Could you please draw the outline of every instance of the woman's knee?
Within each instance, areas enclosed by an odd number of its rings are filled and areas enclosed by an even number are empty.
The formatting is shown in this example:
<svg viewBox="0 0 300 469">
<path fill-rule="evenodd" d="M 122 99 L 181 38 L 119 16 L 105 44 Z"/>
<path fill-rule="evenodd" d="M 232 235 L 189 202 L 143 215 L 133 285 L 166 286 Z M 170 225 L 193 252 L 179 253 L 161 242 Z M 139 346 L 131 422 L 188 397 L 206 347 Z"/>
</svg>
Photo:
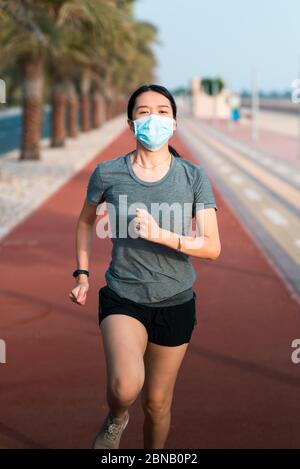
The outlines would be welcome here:
<svg viewBox="0 0 300 469">
<path fill-rule="evenodd" d="M 155 396 L 143 396 L 141 400 L 144 413 L 154 419 L 156 418 L 160 418 L 170 413 L 172 402 L 172 397 L 167 397 L 163 395 L 157 395 Z"/>
<path fill-rule="evenodd" d="M 130 378 L 126 376 L 122 377 L 116 377 L 112 378 L 108 386 L 108 389 L 110 393 L 118 402 L 129 405 L 135 401 L 141 390 L 143 386 L 143 377 Z"/>
</svg>

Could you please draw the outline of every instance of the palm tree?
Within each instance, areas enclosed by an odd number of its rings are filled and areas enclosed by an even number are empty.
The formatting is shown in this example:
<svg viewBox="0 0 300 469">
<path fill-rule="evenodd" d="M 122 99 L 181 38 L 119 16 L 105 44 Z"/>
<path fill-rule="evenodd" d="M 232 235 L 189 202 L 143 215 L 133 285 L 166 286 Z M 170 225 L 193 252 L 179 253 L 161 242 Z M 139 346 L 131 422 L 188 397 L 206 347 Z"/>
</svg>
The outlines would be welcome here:
<svg viewBox="0 0 300 469">
<path fill-rule="evenodd" d="M 23 107 L 23 127 L 21 159 L 39 159 L 39 149 L 40 133 L 42 121 L 42 113 L 44 69 L 45 58 L 42 51 L 48 47 L 48 41 L 36 22 L 32 20 L 27 10 L 27 2 L 16 2 L 0 0 L 1 30 L 1 46 L 2 58 L 8 67 L 16 63 L 22 77 Z"/>
<path fill-rule="evenodd" d="M 20 66 L 23 84 L 23 129 L 21 149 L 20 159 L 39 159 L 40 155 L 39 151 L 40 137 L 43 118 L 43 92 L 44 70 L 44 58 L 42 54 L 37 54 L 36 57 L 31 56 L 20 61 Z"/>
<path fill-rule="evenodd" d="M 55 57 L 50 74 L 54 84 L 53 89 L 56 97 L 53 101 L 53 119 L 60 124 L 52 127 L 58 135 L 53 135 L 52 140 L 53 144 L 63 144 L 62 138 L 64 133 L 61 127 L 64 121 L 63 110 L 67 99 L 63 100 L 64 90 L 71 87 L 66 85 L 66 76 L 69 84 L 76 75 L 80 77 L 79 83 L 81 130 L 88 131 L 92 127 L 99 126 L 101 118 L 98 108 L 104 105 L 104 101 L 100 93 L 101 86 L 92 86 L 92 77 L 95 70 L 100 74 L 104 74 L 108 65 L 103 59 L 105 55 L 104 50 L 110 50 L 110 54 L 114 53 L 112 45 L 121 34 L 125 21 L 115 1 L 108 0 L 88 1 L 66 2 L 57 11 L 56 25 L 63 37 L 63 48 L 59 57 Z M 74 112 L 71 119 L 74 125 Z M 101 80 L 97 78 L 96 82 L 100 84 Z M 71 95 L 74 96 L 74 87 Z M 55 113 L 59 114 L 56 119 Z M 109 57 L 105 57 L 108 62 Z"/>
<path fill-rule="evenodd" d="M 80 106 L 82 130 L 88 130 L 91 126 L 98 127 L 105 119 L 113 116 L 125 107 L 124 98 L 138 85 L 154 78 L 153 69 L 156 64 L 150 45 L 156 38 L 156 29 L 149 23 L 135 21 L 133 17 L 133 0 L 0 0 L 0 14 L 1 20 L 0 41 L 2 61 L 8 69 L 15 65 L 22 80 L 23 102 L 23 132 L 20 159 L 40 159 L 39 147 L 42 118 L 43 100 L 45 96 L 44 82 L 50 85 L 50 95 L 53 111 L 52 146 L 63 145 L 66 135 L 77 136 L 77 124 L 78 90 L 80 95 Z M 67 133 L 65 127 L 65 114 L 68 118 Z"/>
<path fill-rule="evenodd" d="M 72 56 L 73 51 L 64 31 L 72 37 L 71 31 L 80 30 L 80 25 L 85 26 L 81 29 L 91 32 L 96 37 L 100 30 L 107 32 L 116 6 L 111 0 L 71 0 L 67 1 L 59 0 L 24 0 L 20 1 L 6 0 L 0 0 L 0 10 L 4 32 L 1 38 L 1 51 L 6 57 L 7 62 L 14 60 L 16 65 L 20 70 L 23 87 L 23 132 L 20 159 L 40 159 L 39 145 L 42 120 L 43 98 L 43 88 L 45 65 L 54 64 L 59 65 L 63 60 Z M 64 84 L 58 66 L 53 73 L 51 91 L 53 110 L 53 132 L 52 145 L 63 145 L 65 133 L 63 129 L 65 102 Z M 82 72 L 83 77 L 81 86 L 84 117 L 84 129 L 89 128 L 88 117 L 88 99 L 87 90 L 89 86 L 88 70 Z M 74 53 L 79 55 L 79 61 L 83 60 L 78 49 L 74 48 Z"/>
<path fill-rule="evenodd" d="M 45 32 L 40 26 L 46 18 L 50 22 L 46 16 L 46 11 L 47 2 L 44 2 L 44 10 L 41 10 L 41 5 L 37 2 L 33 9 L 33 4 L 30 0 L 16 1 L 17 2 L 0 0 L 0 12 L 2 19 L 1 50 L 5 61 L 8 65 L 14 62 L 20 73 L 22 83 L 23 129 L 20 159 L 40 159 L 40 153 L 39 145 L 42 121 L 44 70 L 46 57 L 50 50 L 55 47 L 50 40 L 50 35 Z"/>
<path fill-rule="evenodd" d="M 48 63 L 48 74 L 50 78 L 53 115 L 52 136 L 52 146 L 62 146 L 65 142 L 66 133 L 65 124 L 65 115 L 70 119 L 68 123 L 69 133 L 74 137 L 77 133 L 77 108 L 80 104 L 81 130 L 88 131 L 91 127 L 91 105 L 90 101 L 91 87 L 91 65 L 95 62 L 102 63 L 97 55 L 98 51 L 95 46 L 99 42 L 109 41 L 113 35 L 110 31 L 114 31 L 121 26 L 122 20 L 116 13 L 114 3 L 109 0 L 100 0 L 96 2 L 90 0 L 74 1 L 64 2 L 55 10 L 55 26 L 61 37 L 60 43 L 62 47 L 59 54 L 49 56 Z M 79 82 L 80 97 L 77 101 L 76 89 L 74 83 L 76 75 L 81 78 Z M 100 101 L 98 96 L 97 102 Z"/>
</svg>

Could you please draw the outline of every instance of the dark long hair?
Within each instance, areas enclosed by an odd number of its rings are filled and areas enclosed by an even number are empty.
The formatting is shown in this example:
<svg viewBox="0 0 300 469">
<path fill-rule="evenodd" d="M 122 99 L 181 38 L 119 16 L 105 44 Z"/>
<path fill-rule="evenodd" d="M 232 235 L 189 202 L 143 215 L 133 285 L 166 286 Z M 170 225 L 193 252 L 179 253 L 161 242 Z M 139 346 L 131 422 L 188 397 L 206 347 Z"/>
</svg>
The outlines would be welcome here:
<svg viewBox="0 0 300 469">
<path fill-rule="evenodd" d="M 177 108 L 176 103 L 173 96 L 168 90 L 168 89 L 163 86 L 154 84 L 147 85 L 143 85 L 136 89 L 130 97 L 128 102 L 127 109 L 127 115 L 128 119 L 132 120 L 132 116 L 136 98 L 142 93 L 148 91 L 154 91 L 159 93 L 163 95 L 169 99 L 172 108 L 173 114 L 173 118 L 177 119 L 176 118 L 177 112 Z M 168 144 L 169 151 L 176 157 L 181 157 L 181 155 L 177 152 L 175 148 Z"/>
</svg>

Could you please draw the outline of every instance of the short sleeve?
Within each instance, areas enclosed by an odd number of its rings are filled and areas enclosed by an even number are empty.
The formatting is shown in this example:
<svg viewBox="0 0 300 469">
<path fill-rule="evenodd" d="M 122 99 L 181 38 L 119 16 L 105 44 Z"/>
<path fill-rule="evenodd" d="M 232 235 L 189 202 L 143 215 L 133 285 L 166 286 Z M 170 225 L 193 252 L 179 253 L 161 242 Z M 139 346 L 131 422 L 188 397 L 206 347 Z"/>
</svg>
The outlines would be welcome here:
<svg viewBox="0 0 300 469">
<path fill-rule="evenodd" d="M 193 216 L 195 215 L 196 211 L 205 208 L 215 208 L 215 210 L 218 210 L 215 199 L 211 184 L 208 176 L 206 172 L 203 168 L 198 167 L 197 169 L 196 176 L 194 180 L 194 199 Z"/>
<path fill-rule="evenodd" d="M 100 203 L 104 201 L 104 188 L 101 176 L 99 163 L 94 169 L 89 179 L 86 192 L 87 200 L 90 204 L 97 206 Z"/>
</svg>

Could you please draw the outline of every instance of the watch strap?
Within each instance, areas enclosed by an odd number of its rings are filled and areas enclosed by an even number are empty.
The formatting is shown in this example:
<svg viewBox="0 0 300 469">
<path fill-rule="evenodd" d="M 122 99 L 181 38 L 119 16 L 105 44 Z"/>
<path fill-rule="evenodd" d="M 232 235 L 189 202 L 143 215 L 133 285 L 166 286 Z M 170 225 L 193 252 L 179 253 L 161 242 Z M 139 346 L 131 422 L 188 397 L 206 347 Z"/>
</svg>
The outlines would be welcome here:
<svg viewBox="0 0 300 469">
<path fill-rule="evenodd" d="M 72 276 L 73 274 L 73 277 L 76 277 L 81 274 L 87 274 L 85 275 L 89 276 L 89 271 L 84 269 L 77 269 L 73 272 Z"/>
</svg>

